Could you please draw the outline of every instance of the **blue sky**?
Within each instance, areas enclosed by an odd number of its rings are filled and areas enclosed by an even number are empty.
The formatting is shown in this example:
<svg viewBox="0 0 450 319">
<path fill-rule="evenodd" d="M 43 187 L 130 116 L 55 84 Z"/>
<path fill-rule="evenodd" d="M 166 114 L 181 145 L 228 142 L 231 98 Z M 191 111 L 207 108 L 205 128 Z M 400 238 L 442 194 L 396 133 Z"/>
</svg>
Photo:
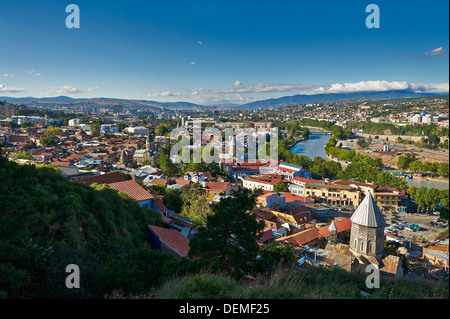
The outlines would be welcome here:
<svg viewBox="0 0 450 319">
<path fill-rule="evenodd" d="M 287 95 L 403 88 L 417 91 L 448 92 L 449 5 L 447 0 L 419 1 L 357 1 L 268 1 L 246 0 L 232 1 L 80 1 L 38 1 L 2 0 L 0 11 L 0 96 L 51 96 L 132 98 L 162 101 L 187 101 L 206 104 L 250 102 L 256 100 Z M 66 6 L 73 3 L 80 7 L 80 29 L 66 29 Z M 380 29 L 366 28 L 366 5 L 376 3 L 380 9 Z"/>
</svg>

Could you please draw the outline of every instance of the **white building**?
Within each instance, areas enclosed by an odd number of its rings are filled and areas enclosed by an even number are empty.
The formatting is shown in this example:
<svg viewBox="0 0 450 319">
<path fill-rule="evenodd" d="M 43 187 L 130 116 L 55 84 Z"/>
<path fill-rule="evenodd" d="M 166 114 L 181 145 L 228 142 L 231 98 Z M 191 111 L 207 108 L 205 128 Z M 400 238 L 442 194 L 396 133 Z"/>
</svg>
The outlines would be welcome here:
<svg viewBox="0 0 450 319">
<path fill-rule="evenodd" d="M 119 131 L 119 127 L 117 125 L 113 124 L 105 124 L 101 125 L 101 132 L 102 134 L 109 133 L 118 133 Z"/>
<path fill-rule="evenodd" d="M 68 125 L 72 127 L 76 126 L 80 126 L 82 123 L 80 119 L 71 119 L 68 121 Z"/>
<path fill-rule="evenodd" d="M 205 176 L 203 172 L 186 172 L 183 179 L 191 181 L 195 183 L 198 182 L 202 182 L 206 181 L 206 180 Z"/>
<path fill-rule="evenodd" d="M 149 134 L 149 130 L 145 127 L 141 126 L 137 126 L 135 127 L 129 127 L 125 128 L 125 131 L 132 134 L 139 135 L 147 135 Z"/>
</svg>

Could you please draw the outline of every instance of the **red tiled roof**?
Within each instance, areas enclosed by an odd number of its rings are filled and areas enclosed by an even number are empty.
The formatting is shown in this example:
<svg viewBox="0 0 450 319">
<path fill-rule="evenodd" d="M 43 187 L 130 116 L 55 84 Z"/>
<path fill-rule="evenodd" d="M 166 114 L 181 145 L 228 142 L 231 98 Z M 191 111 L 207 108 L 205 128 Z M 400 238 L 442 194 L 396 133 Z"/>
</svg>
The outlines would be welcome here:
<svg viewBox="0 0 450 319">
<path fill-rule="evenodd" d="M 168 181 L 165 179 L 158 178 L 154 178 L 149 184 L 156 185 L 160 184 L 165 186 L 166 184 L 167 186 Z"/>
<path fill-rule="evenodd" d="M 175 180 L 175 184 L 183 186 L 185 185 L 189 185 L 191 182 L 190 180 L 186 180 L 183 178 L 176 178 Z"/>
<path fill-rule="evenodd" d="M 309 208 L 305 206 L 301 205 L 302 206 L 295 206 L 288 208 L 287 209 L 293 214 L 295 214 L 305 212 L 310 212 L 310 208 Z"/>
<path fill-rule="evenodd" d="M 138 202 L 147 200 L 152 199 L 155 197 L 147 191 L 137 183 L 135 181 L 131 180 L 127 180 L 125 181 L 118 182 L 116 183 L 112 183 L 108 184 L 111 188 L 115 189 L 127 195 L 131 198 Z"/>
<path fill-rule="evenodd" d="M 223 190 L 227 190 L 226 189 L 229 184 L 228 182 L 206 182 L 205 185 L 205 189 Z"/>
<path fill-rule="evenodd" d="M 309 214 L 305 213 L 298 213 L 294 215 L 293 216 L 293 217 L 297 224 L 303 224 L 309 222 L 313 220 L 314 219 L 310 217 Z"/>
<path fill-rule="evenodd" d="M 159 208 L 161 212 L 166 212 L 168 210 L 166 206 L 165 206 L 160 198 L 154 198 L 153 201 L 158 208 Z"/>
<path fill-rule="evenodd" d="M 86 183 L 84 184 L 90 185 L 94 183 L 101 184 L 107 184 L 119 182 L 124 181 L 126 180 L 124 176 L 119 172 L 114 172 L 114 173 L 92 176 L 79 179 L 73 181 L 75 182 Z"/>
<path fill-rule="evenodd" d="M 314 199 L 297 195 L 292 194 L 287 192 L 284 193 L 279 196 L 285 197 L 285 201 L 286 203 L 293 202 L 314 202 Z"/>
<path fill-rule="evenodd" d="M 262 233 L 262 234 L 261 238 L 257 240 L 258 245 L 259 244 L 263 244 L 267 242 L 272 240 L 273 239 L 273 235 L 272 230 L 271 228 L 265 228 Z"/>
<path fill-rule="evenodd" d="M 180 233 L 179 231 L 171 229 L 162 228 L 157 226 L 149 225 L 149 228 L 159 237 L 162 242 L 173 250 L 180 255 L 184 257 L 188 256 L 189 248 L 189 240 Z"/>
<path fill-rule="evenodd" d="M 346 231 L 349 231 L 351 228 L 352 223 L 350 219 L 348 218 L 343 217 L 342 220 L 338 221 L 335 220 L 334 222 L 336 226 L 337 230 L 337 234 L 338 233 Z M 329 235 L 329 231 L 328 229 L 330 225 L 327 225 L 319 228 L 319 233 L 324 237 L 328 237 Z"/>
<path fill-rule="evenodd" d="M 319 232 L 316 228 L 312 228 L 297 233 L 289 236 L 279 238 L 277 241 L 281 241 L 293 244 L 297 246 L 303 246 L 312 244 L 319 240 L 322 237 Z"/>
<path fill-rule="evenodd" d="M 254 208 L 253 213 L 255 213 L 257 219 L 267 220 L 272 218 L 275 216 L 271 211 L 270 209 L 266 208 L 263 208 L 259 209 L 255 209 Z"/>
</svg>

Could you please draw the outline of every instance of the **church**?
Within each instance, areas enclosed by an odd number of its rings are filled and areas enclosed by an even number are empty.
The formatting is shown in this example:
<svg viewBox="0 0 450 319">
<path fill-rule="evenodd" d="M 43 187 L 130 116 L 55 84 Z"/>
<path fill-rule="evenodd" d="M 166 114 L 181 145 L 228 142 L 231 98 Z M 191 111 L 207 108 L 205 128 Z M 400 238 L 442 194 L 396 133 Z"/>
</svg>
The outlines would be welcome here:
<svg viewBox="0 0 450 319">
<path fill-rule="evenodd" d="M 148 134 L 146 140 L 145 148 L 140 150 L 136 150 L 133 156 L 133 161 L 134 161 L 139 165 L 143 165 L 144 162 L 147 161 L 149 166 L 150 165 L 155 166 L 155 161 L 159 156 L 155 149 L 155 145 L 152 141 L 150 135 L 151 134 Z"/>
<path fill-rule="evenodd" d="M 332 222 L 328 229 L 329 233 L 328 242 L 324 254 L 328 260 L 335 260 L 337 266 L 351 272 L 365 272 L 366 267 L 371 264 L 377 266 L 381 274 L 390 277 L 398 278 L 403 276 L 403 269 L 401 259 L 397 256 L 387 254 L 384 250 L 384 244 L 385 240 L 384 229 L 387 225 L 370 191 L 353 214 L 350 219 L 352 223 L 349 244 L 339 243 L 336 236 L 337 232 L 336 224 Z"/>
</svg>

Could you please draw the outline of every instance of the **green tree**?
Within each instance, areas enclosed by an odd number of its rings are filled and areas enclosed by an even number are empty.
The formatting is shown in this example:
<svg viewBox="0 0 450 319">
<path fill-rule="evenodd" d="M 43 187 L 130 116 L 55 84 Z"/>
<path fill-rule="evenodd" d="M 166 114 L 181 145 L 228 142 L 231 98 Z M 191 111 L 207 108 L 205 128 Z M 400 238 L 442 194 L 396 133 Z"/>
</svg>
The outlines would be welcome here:
<svg viewBox="0 0 450 319">
<path fill-rule="evenodd" d="M 257 222 L 255 216 L 251 211 L 255 204 L 255 194 L 249 195 L 248 190 L 242 189 L 235 193 L 235 198 L 225 198 L 213 206 L 213 214 L 207 218 L 206 227 L 200 227 L 198 232 L 190 242 L 190 246 L 189 257 L 198 260 L 211 264 L 217 264 L 224 271 L 240 276 L 247 270 L 250 264 L 255 261 L 259 251 L 259 246 L 255 240 L 259 237 L 264 226 L 264 222 Z"/>
<path fill-rule="evenodd" d="M 359 139 L 358 140 L 357 145 L 362 148 L 364 149 L 368 147 L 369 145 L 369 143 L 363 138 Z"/>
<path fill-rule="evenodd" d="M 194 183 L 187 185 L 183 186 L 181 192 L 181 197 L 183 204 L 181 214 L 189 218 L 193 222 L 195 226 L 205 226 L 208 218 L 213 212 L 208 202 L 207 198 L 209 194 L 205 191 L 199 183 Z"/>
<path fill-rule="evenodd" d="M 280 181 L 275 185 L 273 187 L 273 191 L 276 192 L 281 192 L 279 193 L 285 192 L 289 192 L 289 188 L 287 184 L 282 181 Z"/>
<path fill-rule="evenodd" d="M 56 144 L 55 140 L 49 137 L 45 136 L 44 136 L 39 139 L 40 146 L 41 145 L 45 147 L 50 146 L 51 146 Z"/>
<path fill-rule="evenodd" d="M 260 258 L 255 262 L 254 271 L 258 273 L 269 273 L 275 271 L 277 267 L 281 266 L 288 267 L 294 266 L 297 262 L 299 258 L 294 246 L 280 241 L 276 241 L 266 245 L 261 248 L 260 254 Z"/>
<path fill-rule="evenodd" d="M 411 161 L 408 157 L 404 156 L 399 156 L 397 163 L 397 168 L 401 170 L 405 170 L 408 169 L 409 165 Z"/>
<path fill-rule="evenodd" d="M 176 164 L 174 164 L 167 154 L 163 153 L 161 153 L 158 159 L 158 163 L 159 167 L 161 170 L 165 175 L 170 177 L 177 176 L 179 171 Z"/>
<path fill-rule="evenodd" d="M 51 126 L 47 128 L 44 133 L 45 136 L 52 137 L 52 138 L 55 137 L 59 136 L 63 133 L 62 132 L 61 128 L 60 128 L 56 126 Z"/>
<path fill-rule="evenodd" d="M 416 173 L 424 171 L 423 170 L 423 165 L 420 161 L 416 160 L 414 161 L 413 161 L 409 164 L 409 168 L 412 172 Z"/>
<path fill-rule="evenodd" d="M 438 173 L 440 176 L 444 176 L 448 175 L 449 171 L 449 165 L 446 163 L 439 163 Z"/>
<path fill-rule="evenodd" d="M 410 197 L 410 198 L 414 200 L 416 192 L 416 187 L 415 187 L 411 185 L 412 186 L 408 187 L 407 192 Z"/>
<path fill-rule="evenodd" d="M 169 131 L 167 127 L 163 124 L 161 124 L 157 126 L 156 130 L 156 134 L 159 136 L 163 136 Z"/>
<path fill-rule="evenodd" d="M 91 123 L 90 126 L 91 137 L 99 137 L 101 135 L 101 131 L 100 130 L 101 127 L 100 123 L 94 122 L 95 123 Z"/>
</svg>

